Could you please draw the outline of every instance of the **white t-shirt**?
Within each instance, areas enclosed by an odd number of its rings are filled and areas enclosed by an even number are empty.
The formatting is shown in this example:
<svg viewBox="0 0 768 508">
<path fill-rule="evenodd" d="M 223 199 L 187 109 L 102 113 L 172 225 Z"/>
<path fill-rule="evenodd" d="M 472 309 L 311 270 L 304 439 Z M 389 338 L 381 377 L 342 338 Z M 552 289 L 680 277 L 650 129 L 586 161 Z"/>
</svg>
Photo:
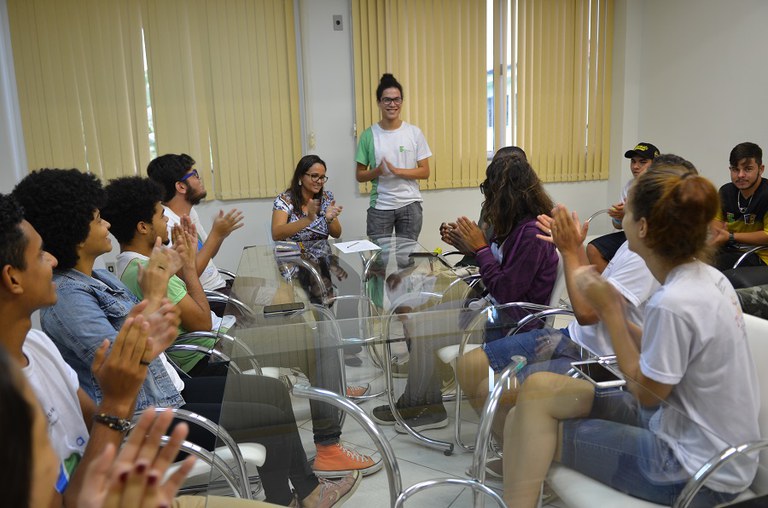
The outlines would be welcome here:
<svg viewBox="0 0 768 508">
<path fill-rule="evenodd" d="M 432 154 L 421 129 L 406 122 L 402 122 L 401 126 L 394 130 L 384 130 L 376 123 L 371 126 L 374 144 L 376 162 L 374 167 L 378 167 L 384 157 L 392 165 L 399 168 L 416 168 L 418 161 L 429 158 Z M 394 210 L 418 201 L 422 201 L 417 180 L 400 178 L 386 170 L 382 175 L 377 178 L 375 184 L 376 200 L 374 208 L 381 210 Z"/>
<path fill-rule="evenodd" d="M 199 278 L 203 289 L 210 291 L 219 289 L 225 286 L 226 283 L 219 273 L 217 268 L 211 258 Z M 194 208 L 192 208 L 189 215 L 192 222 L 196 228 L 198 239 L 197 251 L 201 249 L 208 237 L 207 233 L 200 221 L 199 216 Z M 165 212 L 165 216 L 169 218 L 168 222 L 169 240 L 171 237 L 171 228 L 175 225 L 180 224 L 180 217 L 167 206 L 163 206 Z"/>
<path fill-rule="evenodd" d="M 55 345 L 44 332 L 37 330 L 29 330 L 22 348 L 29 363 L 23 370 L 48 419 L 48 432 L 53 448 L 70 475 L 81 459 L 89 438 L 88 430 L 85 424 L 78 397 L 79 381 L 76 373 L 63 359 Z"/>
<path fill-rule="evenodd" d="M 650 297 L 660 286 L 647 267 L 644 260 L 628 248 L 628 242 L 624 241 L 614 256 L 603 272 L 602 277 L 612 284 L 627 301 L 627 319 L 640 327 L 643 323 L 643 315 L 646 302 Z M 570 337 L 573 341 L 599 356 L 610 355 L 614 354 L 611 340 L 602 322 L 591 325 L 580 325 L 574 320 L 569 324 L 568 329 Z"/>
<path fill-rule="evenodd" d="M 674 386 L 667 400 L 669 407 L 663 407 L 651 420 L 651 430 L 668 443 L 685 469 L 692 474 L 716 453 L 728 446 L 761 439 L 758 423 L 759 399 L 758 381 L 748 345 L 742 313 L 735 291 L 723 274 L 711 266 L 695 261 L 677 267 L 670 272 L 665 283 L 650 299 L 646 308 L 640 363 L 642 373 L 655 381 Z M 750 484 L 756 471 L 756 462 L 739 458 L 715 473 L 707 485 L 714 490 L 733 493 L 741 491 Z"/>
</svg>

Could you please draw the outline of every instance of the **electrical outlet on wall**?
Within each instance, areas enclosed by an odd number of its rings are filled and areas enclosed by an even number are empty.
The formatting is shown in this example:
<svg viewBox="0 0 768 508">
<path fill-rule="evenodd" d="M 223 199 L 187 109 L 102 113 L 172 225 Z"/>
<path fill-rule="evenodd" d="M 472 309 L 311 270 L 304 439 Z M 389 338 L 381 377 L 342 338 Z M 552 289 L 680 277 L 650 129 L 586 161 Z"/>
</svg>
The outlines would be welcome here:
<svg viewBox="0 0 768 508">
<path fill-rule="evenodd" d="M 332 16 L 333 26 L 333 30 L 336 31 L 343 31 L 343 22 L 342 15 L 334 15 Z"/>
</svg>

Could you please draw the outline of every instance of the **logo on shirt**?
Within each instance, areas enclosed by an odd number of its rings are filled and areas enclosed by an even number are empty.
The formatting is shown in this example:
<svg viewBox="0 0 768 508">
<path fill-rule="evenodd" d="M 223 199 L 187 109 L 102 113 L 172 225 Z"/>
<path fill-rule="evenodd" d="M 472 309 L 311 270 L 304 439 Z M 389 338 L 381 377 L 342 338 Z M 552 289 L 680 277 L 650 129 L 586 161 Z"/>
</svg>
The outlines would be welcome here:
<svg viewBox="0 0 768 508">
<path fill-rule="evenodd" d="M 399 147 L 399 152 L 402 153 L 406 152 L 410 152 L 412 150 L 408 150 L 405 146 L 401 145 Z"/>
</svg>

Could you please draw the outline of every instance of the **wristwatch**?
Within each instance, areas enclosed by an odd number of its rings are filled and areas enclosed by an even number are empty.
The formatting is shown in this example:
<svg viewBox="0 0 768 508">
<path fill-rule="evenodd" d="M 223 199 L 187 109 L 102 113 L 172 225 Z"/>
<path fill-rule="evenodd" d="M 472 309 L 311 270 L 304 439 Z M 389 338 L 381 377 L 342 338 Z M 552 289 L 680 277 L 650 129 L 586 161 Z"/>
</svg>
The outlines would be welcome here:
<svg viewBox="0 0 768 508">
<path fill-rule="evenodd" d="M 731 245 L 735 244 L 734 232 L 729 232 L 729 237 L 728 244 Z"/>
<path fill-rule="evenodd" d="M 93 415 L 93 421 L 104 425 L 113 430 L 125 433 L 130 430 L 131 424 L 129 420 L 104 413 L 99 413 Z"/>
</svg>

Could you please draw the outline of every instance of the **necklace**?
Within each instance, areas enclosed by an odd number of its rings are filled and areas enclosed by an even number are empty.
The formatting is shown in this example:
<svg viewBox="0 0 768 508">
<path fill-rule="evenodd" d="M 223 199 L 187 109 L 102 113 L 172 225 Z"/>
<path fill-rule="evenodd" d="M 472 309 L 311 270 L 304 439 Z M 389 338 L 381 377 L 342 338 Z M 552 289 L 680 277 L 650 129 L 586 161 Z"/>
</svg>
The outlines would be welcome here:
<svg viewBox="0 0 768 508">
<path fill-rule="evenodd" d="M 742 207 L 740 202 L 741 192 L 739 191 L 737 195 L 737 206 L 741 214 L 745 214 L 747 211 L 749 206 L 750 206 L 752 199 L 754 196 L 754 194 L 750 197 L 746 205 L 747 206 Z"/>
</svg>

